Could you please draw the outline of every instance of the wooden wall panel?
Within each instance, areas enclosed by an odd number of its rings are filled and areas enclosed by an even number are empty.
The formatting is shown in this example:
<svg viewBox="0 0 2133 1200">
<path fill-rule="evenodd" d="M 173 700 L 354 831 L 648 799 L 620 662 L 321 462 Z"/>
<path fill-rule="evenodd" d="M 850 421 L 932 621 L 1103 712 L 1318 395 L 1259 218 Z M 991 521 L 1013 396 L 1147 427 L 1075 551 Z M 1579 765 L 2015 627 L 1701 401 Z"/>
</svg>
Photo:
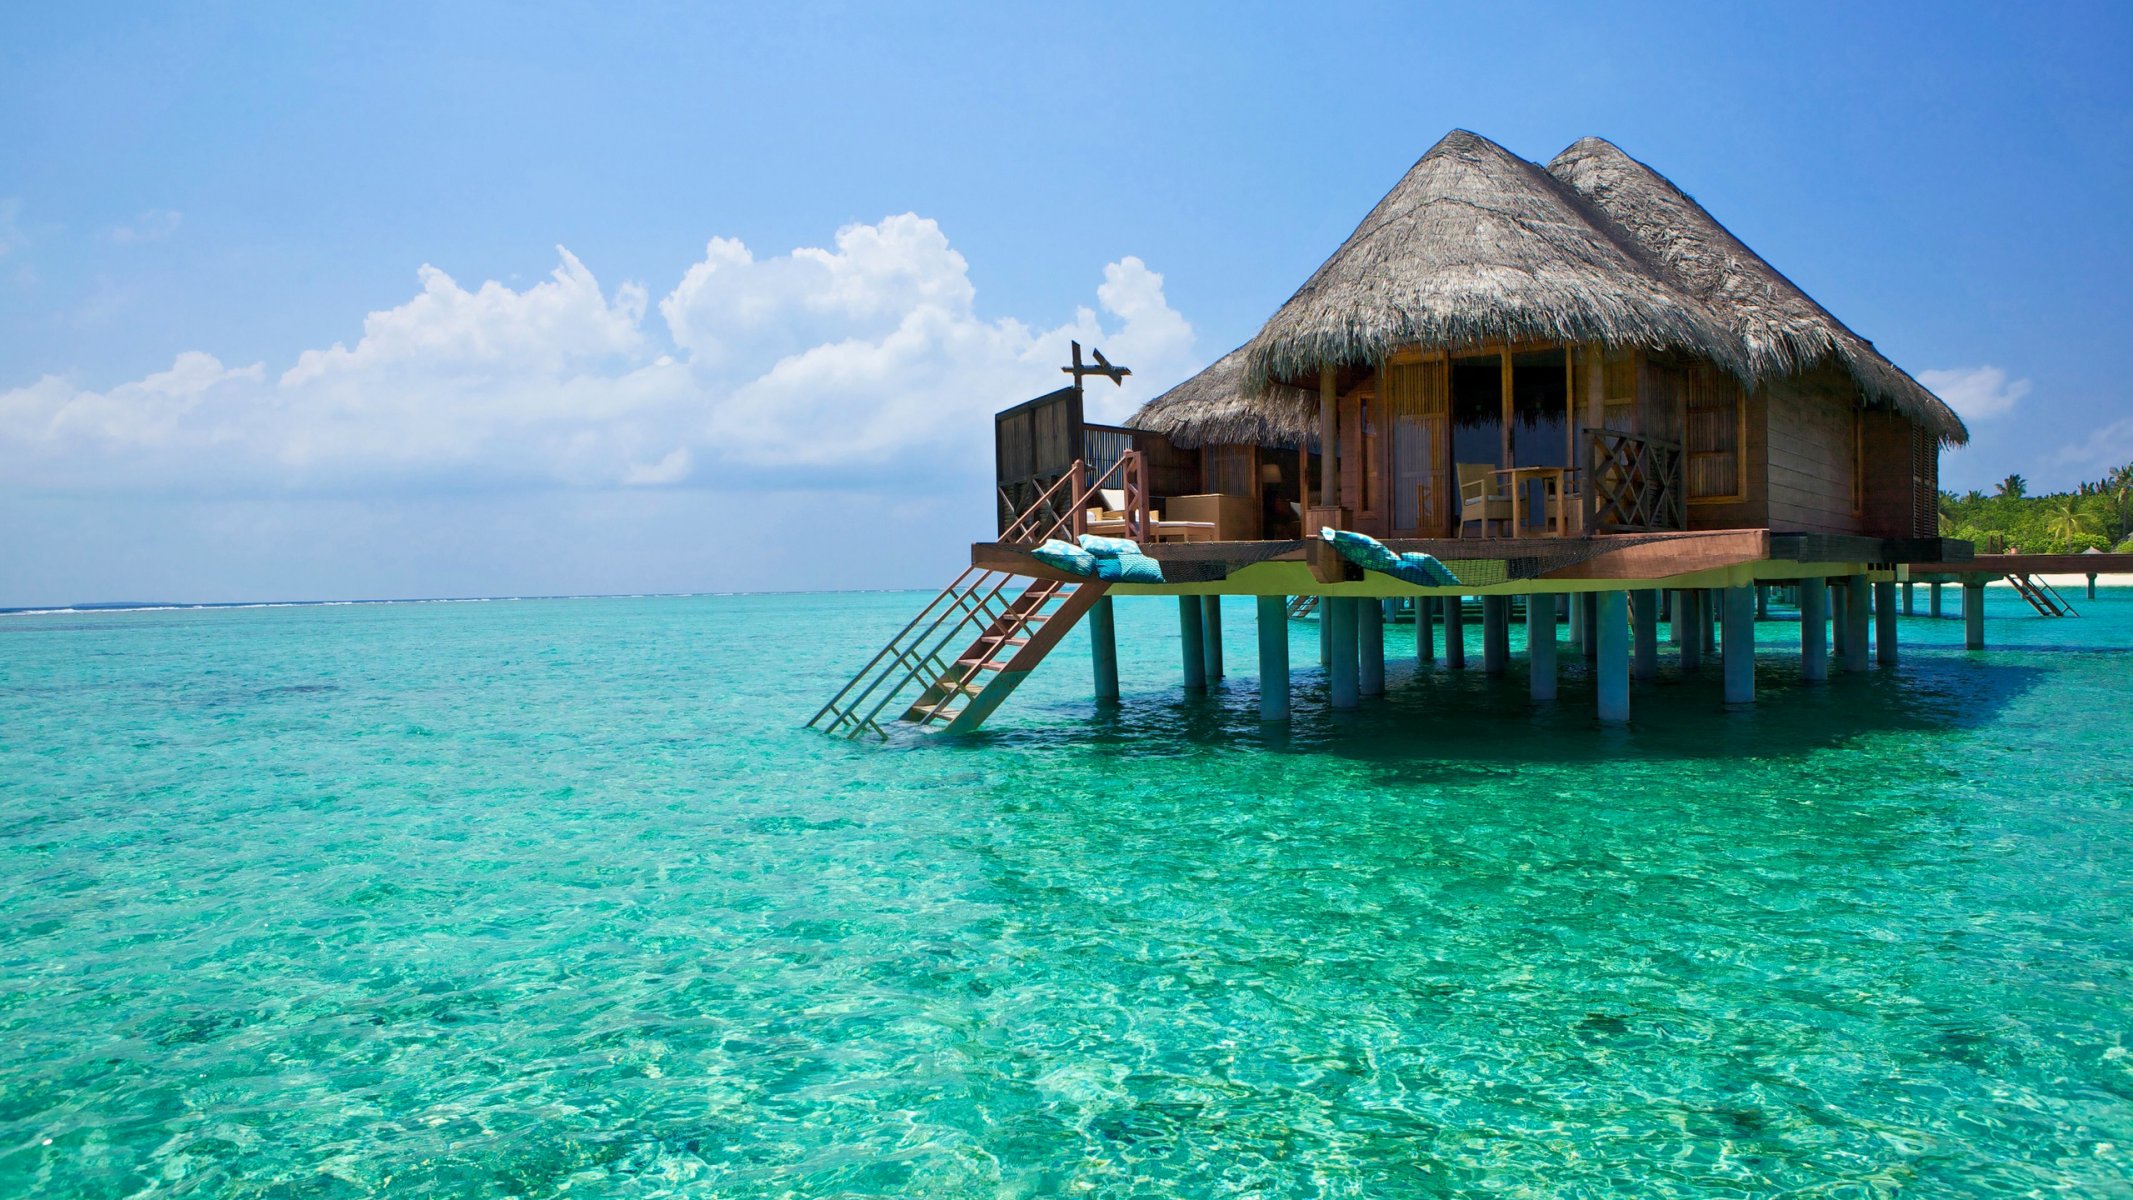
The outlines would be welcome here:
<svg viewBox="0 0 2133 1200">
<path fill-rule="evenodd" d="M 1852 506 L 1852 466 L 1854 387 L 1842 372 L 1826 369 L 1772 383 L 1765 390 L 1767 527 L 1782 532 L 1858 533 L 1861 526 Z"/>
<path fill-rule="evenodd" d="M 1745 395 L 1740 462 L 1744 499 L 1727 502 L 1692 502 L 1687 507 L 1688 527 L 1693 530 L 1758 528 L 1770 525 L 1769 398 L 1764 390 L 1758 389 Z M 1723 386 L 1733 386 L 1729 376 Z"/>
<path fill-rule="evenodd" d="M 1864 414 L 1864 508 L 1860 531 L 1873 537 L 1915 537 L 1914 445 L 1917 426 L 1903 415 L 1885 410 L 1871 410 Z"/>
</svg>

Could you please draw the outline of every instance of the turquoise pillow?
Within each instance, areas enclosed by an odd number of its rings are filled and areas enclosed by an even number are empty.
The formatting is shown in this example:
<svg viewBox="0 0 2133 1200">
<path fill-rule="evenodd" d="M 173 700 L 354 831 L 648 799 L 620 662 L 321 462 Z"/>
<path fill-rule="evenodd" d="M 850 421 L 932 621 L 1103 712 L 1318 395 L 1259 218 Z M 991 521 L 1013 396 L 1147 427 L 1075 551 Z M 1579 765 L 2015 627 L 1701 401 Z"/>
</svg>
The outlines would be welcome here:
<svg viewBox="0 0 2133 1200">
<path fill-rule="evenodd" d="M 1368 535 L 1326 527 L 1321 529 L 1320 536 L 1332 545 L 1344 559 L 1364 568 L 1389 573 L 1396 571 L 1400 565 L 1400 559 L 1380 542 Z"/>
<path fill-rule="evenodd" d="M 1117 582 L 1160 584 L 1165 582 L 1160 565 L 1156 560 L 1136 552 L 1109 557 L 1098 557 L 1095 563 L 1095 574 L 1098 579 Z"/>
<path fill-rule="evenodd" d="M 1105 537 L 1083 533 L 1078 540 L 1082 549 L 1100 558 L 1108 558 L 1128 554 L 1139 554 L 1141 550 L 1137 543 L 1129 539 Z"/>
<path fill-rule="evenodd" d="M 1398 556 L 1399 568 L 1390 572 L 1404 581 L 1425 586 L 1457 586 L 1461 581 L 1434 556 L 1419 552 L 1406 552 Z"/>
<path fill-rule="evenodd" d="M 1094 572 L 1097 561 L 1095 556 L 1075 545 L 1056 539 L 1049 539 L 1029 552 L 1040 561 L 1059 570 L 1082 576 L 1089 576 Z"/>
</svg>

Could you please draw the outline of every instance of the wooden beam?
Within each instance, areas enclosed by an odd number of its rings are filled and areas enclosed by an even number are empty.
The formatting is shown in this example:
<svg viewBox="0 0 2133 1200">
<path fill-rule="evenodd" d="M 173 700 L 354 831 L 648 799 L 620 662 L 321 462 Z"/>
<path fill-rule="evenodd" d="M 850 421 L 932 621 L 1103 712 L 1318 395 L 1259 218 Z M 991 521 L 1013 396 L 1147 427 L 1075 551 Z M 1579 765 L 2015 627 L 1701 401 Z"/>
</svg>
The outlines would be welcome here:
<svg viewBox="0 0 2133 1200">
<path fill-rule="evenodd" d="M 1770 557 L 1767 530 L 1733 530 L 1702 533 L 1692 536 L 1639 542 L 1539 576 L 1546 580 L 1592 579 L 1624 579 L 1653 580 L 1761 561 Z"/>
<path fill-rule="evenodd" d="M 1339 504 L 1337 457 L 1337 371 L 1332 365 L 1321 367 L 1320 378 L 1320 409 L 1319 413 L 1321 483 L 1320 506 L 1335 507 Z"/>
</svg>

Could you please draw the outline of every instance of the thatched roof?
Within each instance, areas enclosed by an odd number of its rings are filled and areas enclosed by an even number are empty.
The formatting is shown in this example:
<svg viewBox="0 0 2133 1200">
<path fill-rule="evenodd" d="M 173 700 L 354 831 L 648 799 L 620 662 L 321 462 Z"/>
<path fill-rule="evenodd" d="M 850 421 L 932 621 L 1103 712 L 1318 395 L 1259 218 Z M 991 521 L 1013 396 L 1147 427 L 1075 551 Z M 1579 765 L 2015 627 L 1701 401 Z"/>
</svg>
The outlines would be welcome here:
<svg viewBox="0 0 2133 1200">
<path fill-rule="evenodd" d="M 1164 433 L 1172 444 L 1184 449 L 1209 445 L 1246 445 L 1317 448 L 1317 394 L 1279 383 L 1249 395 L 1243 381 L 1248 346 L 1235 349 L 1202 371 L 1147 402 L 1126 422 L 1129 426 Z"/>
<path fill-rule="evenodd" d="M 1740 242 L 1672 183 L 1602 139 L 1588 137 L 1570 146 L 1544 169 L 1471 132 L 1455 130 L 1430 149 L 1246 347 L 1240 381 L 1245 396 L 1279 383 L 1313 384 L 1322 366 L 1369 367 L 1402 347 L 1455 348 L 1494 341 L 1552 341 L 1687 352 L 1714 362 L 1751 387 L 1835 361 L 1871 402 L 1894 407 L 1956 445 L 1968 435 L 1954 412 Z"/>
<path fill-rule="evenodd" d="M 1601 138 L 1587 136 L 1557 155 L 1547 169 L 1628 234 L 1691 294 L 1722 319 L 1739 343 L 1749 383 L 1795 374 L 1834 358 L 1871 401 L 1887 404 L 1934 431 L 1948 444 L 1966 443 L 1968 435 L 1959 417 L 1942 401 L 1902 371 L 1731 234 L 1701 206 L 1657 172 Z"/>
<path fill-rule="evenodd" d="M 1377 364 L 1401 346 L 1453 347 L 1497 340 L 1588 342 L 1690 352 L 1740 372 L 1738 342 L 1700 301 L 1687 294 L 1637 246 L 1615 236 L 1571 189 L 1538 166 L 1473 133 L 1458 129 L 1433 146 L 1254 338 L 1245 368 L 1246 385 L 1315 379 L 1321 366 Z"/>
</svg>

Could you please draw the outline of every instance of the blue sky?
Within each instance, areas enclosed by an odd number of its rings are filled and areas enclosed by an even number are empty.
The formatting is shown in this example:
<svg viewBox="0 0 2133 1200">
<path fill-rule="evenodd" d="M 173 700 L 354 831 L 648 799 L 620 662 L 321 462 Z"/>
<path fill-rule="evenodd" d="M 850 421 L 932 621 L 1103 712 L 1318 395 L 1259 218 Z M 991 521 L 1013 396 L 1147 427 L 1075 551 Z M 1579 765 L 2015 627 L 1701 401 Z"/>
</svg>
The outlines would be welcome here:
<svg viewBox="0 0 2133 1200">
<path fill-rule="evenodd" d="M 0 603 L 937 586 L 988 524 L 988 413 L 1052 385 L 1066 339 L 1096 340 L 1140 372 L 1119 411 L 1247 338 L 1434 140 L 1466 126 L 1540 161 L 1583 134 L 1600 134 L 1669 175 L 1771 262 L 1969 415 L 1976 444 L 1945 461 L 1950 486 L 1981 486 L 2011 470 L 2061 488 L 2133 457 L 2133 388 L 2125 371 L 2133 233 L 2133 19 L 2122 5 L 2059 8 L 2046 19 L 2001 6 L 1557 6 L 673 7 L 457 4 L 444 6 L 8 6 L 0 23 Z"/>
</svg>

